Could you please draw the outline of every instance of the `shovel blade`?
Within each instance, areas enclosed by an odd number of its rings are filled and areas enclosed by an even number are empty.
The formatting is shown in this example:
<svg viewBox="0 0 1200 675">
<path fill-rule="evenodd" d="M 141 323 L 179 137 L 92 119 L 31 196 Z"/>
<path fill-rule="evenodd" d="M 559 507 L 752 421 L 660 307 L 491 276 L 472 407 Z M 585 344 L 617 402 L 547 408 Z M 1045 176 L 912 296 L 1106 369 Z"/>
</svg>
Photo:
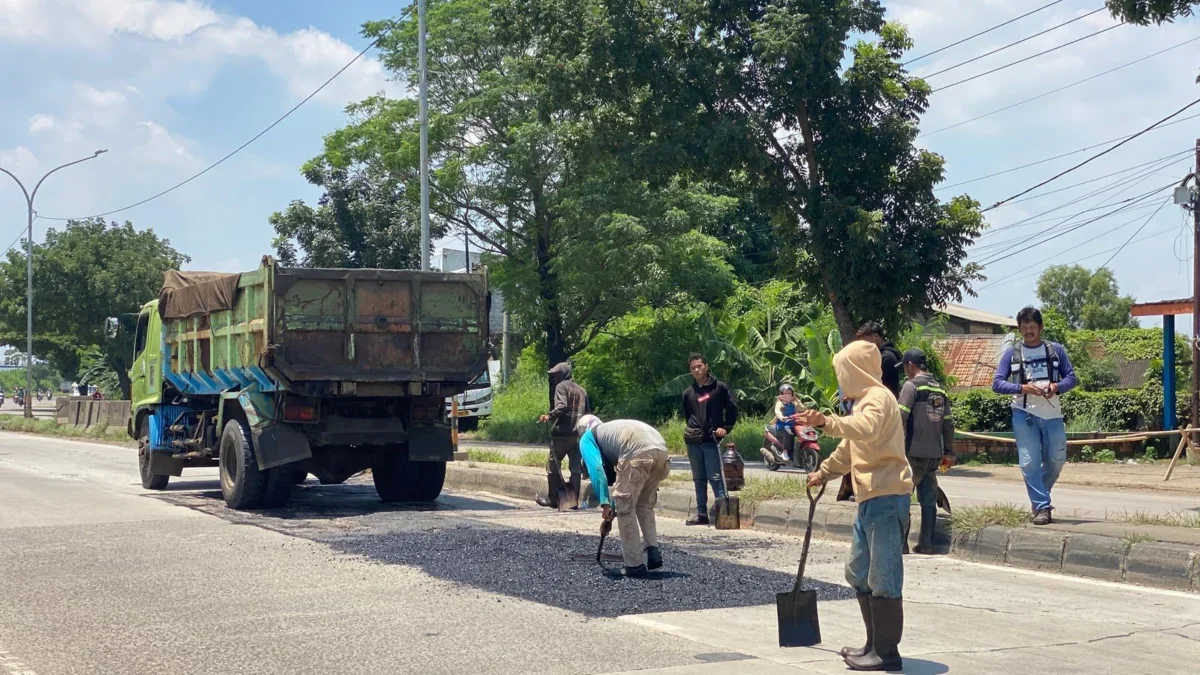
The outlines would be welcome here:
<svg viewBox="0 0 1200 675">
<path fill-rule="evenodd" d="M 821 638 L 817 607 L 817 596 L 815 590 L 799 590 L 801 591 L 778 593 L 776 597 L 779 643 L 780 647 L 814 646 L 821 643 Z"/>
<path fill-rule="evenodd" d="M 559 487 L 556 491 L 557 502 L 556 505 L 557 510 L 561 512 L 569 510 L 574 506 L 573 501 L 569 495 L 568 490 L 564 487 Z"/>
<path fill-rule="evenodd" d="M 726 497 L 715 500 L 715 528 L 718 530 L 733 530 L 740 529 L 740 499 L 737 497 Z"/>
</svg>

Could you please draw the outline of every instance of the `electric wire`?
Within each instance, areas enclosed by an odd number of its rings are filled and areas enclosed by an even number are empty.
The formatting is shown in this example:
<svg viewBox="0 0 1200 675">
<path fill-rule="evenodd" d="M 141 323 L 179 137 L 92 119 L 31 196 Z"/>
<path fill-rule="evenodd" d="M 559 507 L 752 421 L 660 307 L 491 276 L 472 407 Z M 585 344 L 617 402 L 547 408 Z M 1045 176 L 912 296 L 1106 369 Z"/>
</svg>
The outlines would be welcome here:
<svg viewBox="0 0 1200 675">
<path fill-rule="evenodd" d="M 1118 143 L 1047 179 L 1010 197 L 997 202 L 981 212 L 987 212 L 997 208 L 1013 200 L 1023 196 L 1064 176 L 1117 149 L 1179 115 L 1195 105 L 1200 104 L 1200 97 L 1187 104 L 1177 111 L 1142 130 L 1126 138 Z"/>
<path fill-rule="evenodd" d="M 1026 17 L 1055 5 L 1059 4 L 1064 0 L 1054 0 L 1054 1 L 1029 11 L 1016 17 L 977 33 L 935 50 L 909 60 L 901 64 L 905 66 L 954 47 L 1008 25 Z"/>
<path fill-rule="evenodd" d="M 936 93 L 986 76 L 1029 61 L 1097 36 L 1123 26 L 1123 22 L 1101 30 L 1094 32 L 1071 41 L 992 69 L 932 90 L 931 93 Z"/>
<path fill-rule="evenodd" d="M 1162 201 L 1160 205 L 1126 241 L 1113 254 L 1105 263 L 1101 265 L 1098 269 L 1103 269 L 1130 243 L 1171 200 L 1171 196 L 1170 195 Z"/>
<path fill-rule="evenodd" d="M 1021 271 L 980 287 L 977 291 L 981 291 L 988 288 L 1007 284 L 1017 280 L 1020 277 L 1025 277 L 1029 276 L 1026 270 Z M 1102 255 L 1116 249 L 1109 249 L 1064 262 L 1055 263 L 1070 265 Z M 1158 231 L 1129 243 L 1137 243 L 1151 239 L 1174 231 L 1174 227 Z M 1057 261 L 1061 258 L 1061 253 L 1041 261 L 1041 263 L 1048 262 L 1052 260 Z"/>
<path fill-rule="evenodd" d="M 919 135 L 918 138 L 923 138 L 962 126 L 1020 106 L 1025 104 L 1066 90 L 1120 70 L 1200 40 L 1200 37 L 1196 37 L 1159 51 L 1091 76 L 1046 92 L 963 121 L 933 130 Z"/>
<path fill-rule="evenodd" d="M 1100 8 L 1074 18 L 1011 43 L 1002 46 L 985 53 L 930 74 L 919 76 L 923 79 L 931 78 L 977 61 L 1033 39 L 1091 16 L 1108 8 L 1101 6 Z"/>
</svg>

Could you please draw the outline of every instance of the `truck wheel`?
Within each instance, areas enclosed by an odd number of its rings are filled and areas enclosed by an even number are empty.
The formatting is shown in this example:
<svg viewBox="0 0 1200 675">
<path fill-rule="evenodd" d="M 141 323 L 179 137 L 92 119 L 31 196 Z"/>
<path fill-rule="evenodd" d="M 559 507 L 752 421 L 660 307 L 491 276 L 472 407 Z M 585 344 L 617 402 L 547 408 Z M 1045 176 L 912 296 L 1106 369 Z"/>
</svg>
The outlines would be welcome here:
<svg viewBox="0 0 1200 675">
<path fill-rule="evenodd" d="M 462 417 L 458 419 L 458 427 L 460 431 L 473 431 L 478 429 L 479 423 L 479 417 Z"/>
<path fill-rule="evenodd" d="M 278 508 L 285 505 L 291 493 L 297 472 L 294 467 L 285 465 L 267 470 L 265 483 L 261 506 L 265 508 Z"/>
<path fill-rule="evenodd" d="M 372 467 L 372 478 L 378 494 L 383 502 L 388 503 L 412 501 L 416 481 L 417 465 L 409 460 L 406 446 L 389 446 L 383 450 Z"/>
<path fill-rule="evenodd" d="M 412 494 L 412 501 L 421 502 L 432 502 L 436 500 L 443 488 L 446 471 L 446 462 L 411 462 L 415 477 L 415 482 Z"/>
<path fill-rule="evenodd" d="M 139 470 L 143 488 L 151 490 L 163 490 L 167 487 L 170 477 L 169 475 L 154 474 L 150 472 L 150 451 L 149 414 L 142 419 L 139 430 L 138 445 Z"/>
<path fill-rule="evenodd" d="M 261 502 L 266 485 L 267 473 L 259 470 L 252 447 L 250 432 L 240 420 L 232 419 L 226 423 L 220 441 L 219 473 L 222 492 L 226 504 L 231 508 L 243 510 L 256 508 Z"/>
</svg>

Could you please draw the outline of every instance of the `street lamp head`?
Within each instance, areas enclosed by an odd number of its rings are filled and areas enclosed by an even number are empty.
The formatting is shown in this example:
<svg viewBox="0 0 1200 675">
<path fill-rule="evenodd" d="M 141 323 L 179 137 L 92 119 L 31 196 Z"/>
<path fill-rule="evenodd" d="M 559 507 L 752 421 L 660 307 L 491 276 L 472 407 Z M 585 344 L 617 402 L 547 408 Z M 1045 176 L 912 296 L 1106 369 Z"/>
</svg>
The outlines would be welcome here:
<svg viewBox="0 0 1200 675">
<path fill-rule="evenodd" d="M 107 149 L 99 149 L 94 152 L 94 157 L 98 156 L 107 152 Z"/>
</svg>

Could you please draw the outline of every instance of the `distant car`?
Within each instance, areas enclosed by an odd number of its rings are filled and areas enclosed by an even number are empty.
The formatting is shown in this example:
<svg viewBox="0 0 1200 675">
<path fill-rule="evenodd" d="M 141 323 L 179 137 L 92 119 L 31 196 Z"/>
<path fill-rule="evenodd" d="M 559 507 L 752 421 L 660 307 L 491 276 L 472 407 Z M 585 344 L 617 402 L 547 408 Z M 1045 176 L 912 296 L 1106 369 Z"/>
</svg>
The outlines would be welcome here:
<svg viewBox="0 0 1200 675">
<path fill-rule="evenodd" d="M 498 370 L 499 362 L 489 361 L 488 368 L 468 384 L 467 391 L 455 397 L 458 401 L 458 427 L 462 432 L 477 429 L 480 420 L 491 415 L 493 402 L 493 392 L 492 383 L 494 375 Z M 447 399 L 446 405 L 447 415 L 451 413 L 451 399 Z"/>
</svg>

